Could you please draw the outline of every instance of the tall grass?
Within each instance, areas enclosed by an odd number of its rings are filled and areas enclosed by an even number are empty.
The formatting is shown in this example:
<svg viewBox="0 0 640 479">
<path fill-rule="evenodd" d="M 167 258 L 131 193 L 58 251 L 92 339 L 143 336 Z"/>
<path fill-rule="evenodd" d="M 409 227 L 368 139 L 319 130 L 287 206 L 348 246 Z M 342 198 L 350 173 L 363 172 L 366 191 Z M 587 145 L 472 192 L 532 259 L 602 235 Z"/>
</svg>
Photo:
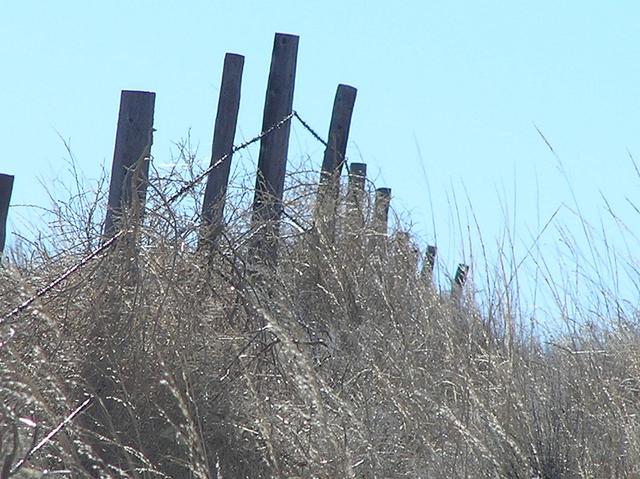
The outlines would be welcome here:
<svg viewBox="0 0 640 479">
<path fill-rule="evenodd" d="M 525 478 L 640 477 L 640 341 L 636 316 L 610 296 L 605 309 L 597 311 L 583 305 L 581 296 L 555 290 L 560 316 L 582 317 L 580 325 L 545 342 L 515 306 L 519 292 L 506 270 L 497 266 L 481 308 L 471 285 L 459 299 L 419 275 L 419 241 L 398 226 L 383 239 L 340 209 L 334 244 L 311 229 L 315 187 L 303 171 L 291 176 L 277 267 L 255 265 L 250 256 L 248 189 L 232 190 L 227 226 L 215 246 L 196 251 L 199 192 L 180 205 L 168 207 L 163 200 L 185 180 L 175 171 L 155 178 L 144 225 L 22 313 L 0 322 L 0 463 L 2 477 L 352 478 Z M 99 244 L 100 224 L 96 210 L 105 195 L 80 188 L 54 205 L 55 222 L 49 236 L 13 250 L 0 273 L 0 307 L 7 313 Z M 36 451 L 33 446 L 66 420 L 66 424 Z M 92 402 L 78 414 L 70 415 L 89 397 Z"/>
</svg>

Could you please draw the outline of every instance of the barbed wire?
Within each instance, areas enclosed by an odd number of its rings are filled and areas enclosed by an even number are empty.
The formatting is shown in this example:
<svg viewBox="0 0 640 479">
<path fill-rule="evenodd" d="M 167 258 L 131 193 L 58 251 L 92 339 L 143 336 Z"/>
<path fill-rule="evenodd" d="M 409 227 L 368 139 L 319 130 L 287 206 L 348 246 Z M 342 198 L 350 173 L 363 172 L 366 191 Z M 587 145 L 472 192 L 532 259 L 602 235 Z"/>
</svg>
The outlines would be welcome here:
<svg viewBox="0 0 640 479">
<path fill-rule="evenodd" d="M 10 475 L 12 475 L 19 471 L 29 460 L 34 454 L 48 443 L 71 421 L 90 406 L 95 397 L 89 396 L 73 411 L 67 416 L 54 428 L 36 445 L 27 452 L 26 455 L 15 464 L 10 471 Z"/>
<path fill-rule="evenodd" d="M 230 152 L 221 157 L 200 174 L 177 191 L 173 195 L 167 199 L 166 203 L 171 204 L 185 194 L 206 177 L 214 170 L 219 167 L 234 154 L 250 146 L 271 133 L 275 130 L 280 128 L 295 116 L 297 112 L 293 111 L 279 121 L 263 132 L 249 140 L 244 142 L 238 146 L 234 146 Z"/>
<path fill-rule="evenodd" d="M 10 312 L 3 316 L 0 320 L 0 326 L 13 317 L 18 315 L 32 305 L 36 300 L 45 295 L 85 265 L 105 251 L 115 243 L 117 239 L 124 235 L 127 230 L 121 230 L 87 256 L 83 257 L 80 261 L 69 268 L 51 282 L 42 288 L 37 290 L 35 294 L 16 307 Z"/>
<path fill-rule="evenodd" d="M 184 195 L 236 153 L 247 148 L 281 127 L 295 117 L 311 135 L 328 149 L 334 149 L 295 111 L 291 112 L 269 128 L 252 138 L 232 148 L 230 152 L 222 156 L 201 173 L 180 188 L 164 202 L 163 207 L 172 204 Z M 37 290 L 36 293 L 6 314 L 0 320 L 0 326 L 12 318 L 17 316 L 28 308 L 36 301 L 45 295 L 93 260 L 109 249 L 119 238 L 126 234 L 130 230 L 120 230 L 102 244 L 95 250 L 67 269 L 47 285 Z M 341 157 L 348 173 L 349 169 L 345 156 L 337 152 Z M 149 213 L 158 212 L 159 207 Z"/>
<path fill-rule="evenodd" d="M 328 149 L 332 150 L 340 156 L 340 159 L 344 165 L 346 169 L 347 173 L 349 173 L 350 169 L 345 156 L 334 148 L 330 146 L 328 142 L 323 139 L 300 115 L 294 109 L 293 115 L 311 135 Z"/>
</svg>

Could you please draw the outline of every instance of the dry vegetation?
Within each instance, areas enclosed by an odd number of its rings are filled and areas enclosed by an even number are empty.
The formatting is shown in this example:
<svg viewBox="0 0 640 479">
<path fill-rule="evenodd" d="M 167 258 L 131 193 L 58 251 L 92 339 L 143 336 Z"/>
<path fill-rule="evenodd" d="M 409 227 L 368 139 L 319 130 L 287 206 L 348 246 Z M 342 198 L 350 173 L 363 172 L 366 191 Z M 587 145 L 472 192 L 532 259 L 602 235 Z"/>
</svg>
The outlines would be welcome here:
<svg viewBox="0 0 640 479">
<path fill-rule="evenodd" d="M 137 243 L 126 238 L 25 311 L 0 322 L 0 477 L 398 478 L 533 478 L 640 477 L 640 358 L 637 322 L 621 312 L 603 327 L 577 329 L 575 333 L 557 338 L 551 346 L 519 326 L 528 322 L 503 305 L 475 306 L 471 290 L 458 302 L 420 276 L 414 243 L 403 231 L 391 232 L 388 239 L 378 238 L 369 227 L 349 226 L 348 215 L 340 215 L 336 244 L 324 240 L 310 229 L 313 191 L 299 173 L 289 179 L 287 212 L 277 268 L 253 266 L 249 258 L 247 189 L 234 190 L 228 227 L 212 251 L 195 251 L 199 193 L 176 207 L 167 207 L 162 199 L 183 183 L 177 172 L 154 181 L 144 227 L 135 232 Z M 49 237 L 14 249 L 0 274 L 0 306 L 4 315 L 100 244 L 100 196 L 79 187 L 68 202 L 58 201 Z M 67 424 L 34 452 L 31 448 L 67 418 Z M 580 311 L 581 305 L 568 298 L 566 308 Z M 88 407 L 70 417 L 89 398 Z M 28 459 L 12 474 L 21 458 Z"/>
</svg>

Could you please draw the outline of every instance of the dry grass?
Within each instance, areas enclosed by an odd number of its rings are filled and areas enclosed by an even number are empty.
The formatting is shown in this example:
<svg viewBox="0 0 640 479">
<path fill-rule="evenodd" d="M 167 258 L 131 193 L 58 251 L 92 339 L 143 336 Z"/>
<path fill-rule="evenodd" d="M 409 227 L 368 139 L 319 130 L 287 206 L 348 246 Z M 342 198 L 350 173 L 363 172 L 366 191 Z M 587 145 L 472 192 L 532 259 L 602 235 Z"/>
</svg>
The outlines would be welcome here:
<svg viewBox="0 0 640 479">
<path fill-rule="evenodd" d="M 640 477 L 640 341 L 636 319 L 621 313 L 597 329 L 579 329 L 548 344 L 519 332 L 524 319 L 505 306 L 481 311 L 470 293 L 457 302 L 419 275 L 414 241 L 401 230 L 379 239 L 369 227 L 353 226 L 349 215 L 340 214 L 335 244 L 308 230 L 314 190 L 298 174 L 290 179 L 289 200 L 277 268 L 251 265 L 245 190 L 229 201 L 230 222 L 212 251 L 195 251 L 198 193 L 189 202 L 170 208 L 162 201 L 178 183 L 176 175 L 157 180 L 150 196 L 150 213 L 135 240 L 124 240 L 23 313 L 0 323 L 0 465 L 6 478 L 19 459 L 28 458 L 14 477 L 389 478 L 523 478 Z M 81 258 L 100 239 L 94 206 L 61 201 L 52 237 L 16 250 L 0 273 L 0 306 L 6 313 Z M 90 395 L 92 403 L 33 454 L 33 445 L 66 419 Z M 568 296 L 564 307 L 579 311 L 580 303 Z M 498 289 L 487 297 L 505 297 Z"/>
</svg>

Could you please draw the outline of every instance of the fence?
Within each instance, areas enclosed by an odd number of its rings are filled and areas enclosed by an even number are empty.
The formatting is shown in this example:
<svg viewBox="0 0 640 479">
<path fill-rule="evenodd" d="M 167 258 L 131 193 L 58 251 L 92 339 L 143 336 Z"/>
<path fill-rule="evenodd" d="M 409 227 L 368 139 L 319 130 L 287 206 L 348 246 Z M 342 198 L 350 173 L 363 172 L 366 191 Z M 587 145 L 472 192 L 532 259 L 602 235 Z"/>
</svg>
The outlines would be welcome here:
<svg viewBox="0 0 640 479">
<path fill-rule="evenodd" d="M 274 42 L 266 95 L 261 134 L 237 146 L 233 144 L 237 124 L 244 56 L 229 53 L 225 56 L 220 93 L 214 127 L 211 162 L 207 169 L 166 200 L 167 205 L 173 203 L 200 182 L 206 180 L 197 248 L 205 248 L 215 242 L 222 229 L 226 194 L 233 154 L 259 141 L 260 145 L 252 211 L 251 229 L 254 233 L 250 249 L 253 261 L 271 265 L 277 264 L 277 252 L 291 123 L 295 118 L 325 149 L 317 191 L 314 229 L 328 241 L 335 241 L 335 223 L 341 174 L 344 166 L 348 173 L 346 206 L 350 224 L 363 226 L 365 221 L 361 207 L 365 197 L 366 163 L 347 163 L 346 151 L 352 114 L 357 93 L 356 87 L 339 85 L 336 92 L 327 139 L 323 140 L 293 108 L 293 103 L 298 45 L 298 36 L 276 33 Z M 153 134 L 155 92 L 123 91 L 121 95 L 107 209 L 100 246 L 21 304 L 0 319 L 0 324 L 19 314 L 40 298 L 108 249 L 129 230 L 120 223 L 124 213 L 135 222 L 141 222 L 143 218 Z M 383 241 L 388 229 L 388 214 L 392 196 L 390 188 L 376 188 L 371 227 Z M 8 212 L 14 177 L 0 173 L 0 256 L 4 248 Z M 435 246 L 427 246 L 421 276 L 431 282 L 437 251 Z M 468 274 L 469 266 L 460 263 L 451 285 L 452 294 L 459 296 Z"/>
</svg>

